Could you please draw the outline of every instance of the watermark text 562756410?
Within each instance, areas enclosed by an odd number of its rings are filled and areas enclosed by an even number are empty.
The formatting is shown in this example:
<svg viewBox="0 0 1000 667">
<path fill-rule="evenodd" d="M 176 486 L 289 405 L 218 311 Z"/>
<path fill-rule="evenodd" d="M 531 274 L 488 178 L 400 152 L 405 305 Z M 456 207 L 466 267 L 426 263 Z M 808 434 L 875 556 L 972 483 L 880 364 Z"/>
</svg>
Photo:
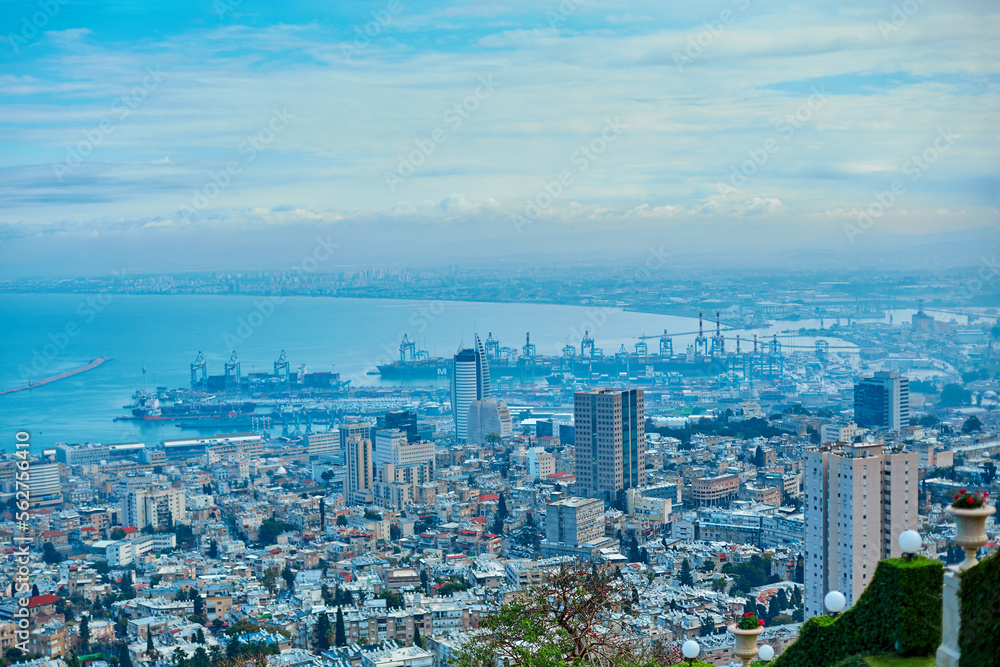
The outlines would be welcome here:
<svg viewBox="0 0 1000 667">
<path fill-rule="evenodd" d="M 29 605 L 31 589 L 29 548 L 31 541 L 28 524 L 29 516 L 27 512 L 30 506 L 30 465 L 29 461 L 30 435 L 27 431 L 20 431 L 15 434 L 16 447 L 14 455 L 16 470 L 15 478 L 16 530 L 14 538 L 15 546 L 12 556 L 17 565 L 14 577 L 15 587 L 16 608 L 13 612 L 16 634 L 15 647 L 27 653 L 31 625 Z"/>
</svg>

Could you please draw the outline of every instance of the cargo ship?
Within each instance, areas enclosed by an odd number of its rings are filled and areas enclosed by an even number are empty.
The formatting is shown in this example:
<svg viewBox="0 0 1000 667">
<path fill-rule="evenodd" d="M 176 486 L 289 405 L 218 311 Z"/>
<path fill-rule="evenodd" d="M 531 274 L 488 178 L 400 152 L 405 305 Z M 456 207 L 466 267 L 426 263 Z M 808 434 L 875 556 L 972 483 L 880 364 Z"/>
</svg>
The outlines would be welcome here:
<svg viewBox="0 0 1000 667">
<path fill-rule="evenodd" d="M 560 356 L 537 355 L 528 334 L 525 345 L 519 350 L 503 346 L 490 334 L 485 343 L 491 378 L 547 378 L 551 384 L 559 384 L 564 375 L 581 379 L 648 376 L 657 373 L 674 373 L 712 376 L 725 373 L 729 366 L 729 355 L 725 354 L 720 332 L 713 338 L 700 335 L 693 346 L 683 354 L 673 354 L 673 338 L 666 333 L 659 337 L 659 353 L 650 354 L 644 341 L 637 342 L 634 353 L 627 351 L 623 344 L 618 352 L 612 355 L 605 355 L 587 331 L 579 348 L 567 345 Z M 376 374 L 389 381 L 408 380 L 446 380 L 451 378 L 452 363 L 450 359 L 429 356 L 425 350 L 418 351 L 405 334 L 400 347 L 400 361 L 378 365 Z"/>
</svg>

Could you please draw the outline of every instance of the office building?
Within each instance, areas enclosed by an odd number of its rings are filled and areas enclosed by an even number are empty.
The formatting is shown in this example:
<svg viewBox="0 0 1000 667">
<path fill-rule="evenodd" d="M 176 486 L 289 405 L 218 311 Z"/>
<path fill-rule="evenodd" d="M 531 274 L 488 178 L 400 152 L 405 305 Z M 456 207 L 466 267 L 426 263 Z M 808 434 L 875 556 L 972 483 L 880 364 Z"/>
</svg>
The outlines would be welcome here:
<svg viewBox="0 0 1000 667">
<path fill-rule="evenodd" d="M 374 449 L 375 471 L 375 479 L 384 480 L 384 468 L 390 464 L 401 467 L 417 464 L 428 464 L 432 474 L 434 469 L 435 445 L 431 442 L 409 442 L 405 431 L 397 430 L 377 430 Z"/>
<path fill-rule="evenodd" d="M 370 502 L 372 498 L 372 491 L 374 487 L 374 464 L 372 443 L 370 439 L 353 437 L 347 441 L 346 457 L 347 467 L 347 477 L 345 491 L 345 498 L 348 504 Z"/>
<path fill-rule="evenodd" d="M 494 399 L 472 401 L 469 405 L 467 421 L 467 443 L 480 445 L 487 444 L 486 435 L 496 434 L 502 439 L 509 438 L 512 434 L 512 420 L 509 409 L 504 401 L 498 401 Z"/>
<path fill-rule="evenodd" d="M 340 439 L 340 447 L 342 451 L 346 451 L 348 442 L 351 438 L 372 439 L 373 437 L 372 428 L 368 422 L 346 422 L 338 425 L 338 431 Z"/>
<path fill-rule="evenodd" d="M 540 419 L 535 421 L 535 433 L 536 437 L 554 436 L 556 425 L 552 419 L 544 420 Z"/>
<path fill-rule="evenodd" d="M 187 518 L 185 493 L 183 489 L 166 488 L 162 489 L 156 489 L 152 487 L 132 489 L 123 494 L 122 503 L 122 520 L 124 525 L 142 529 L 149 525 L 154 529 L 171 526 L 176 523 L 185 523 Z"/>
<path fill-rule="evenodd" d="M 855 422 L 858 426 L 898 431 L 908 424 L 910 414 L 909 407 L 909 380 L 897 372 L 879 371 L 871 378 L 866 378 L 855 384 L 854 399 Z"/>
<path fill-rule="evenodd" d="M 466 442 L 468 437 L 468 412 L 470 404 L 474 401 L 490 398 L 491 392 L 489 366 L 484 346 L 477 333 L 475 337 L 475 349 L 460 349 L 454 357 L 454 365 L 452 375 L 451 399 L 456 438 L 460 442 Z"/>
<path fill-rule="evenodd" d="M 56 461 L 70 466 L 79 465 L 90 465 L 127 460 L 138 462 L 140 453 L 146 448 L 143 443 L 104 444 L 98 443 L 72 444 L 60 443 L 56 445 Z"/>
<path fill-rule="evenodd" d="M 696 478 L 692 482 L 692 501 L 695 506 L 712 506 L 725 505 L 738 498 L 740 489 L 739 474 L 726 474 L 716 476 Z"/>
<path fill-rule="evenodd" d="M 622 491 L 645 484 L 645 447 L 643 390 L 639 389 L 621 391 L 610 389 L 599 389 L 593 391 L 579 392 L 574 395 L 575 458 L 577 487 L 580 493 L 590 497 L 600 497 L 610 504 L 615 502 Z"/>
<path fill-rule="evenodd" d="M 30 464 L 30 493 L 29 504 L 31 508 L 46 508 L 58 506 L 63 503 L 60 469 L 60 464 L 56 463 L 49 464 Z"/>
<path fill-rule="evenodd" d="M 307 441 L 308 453 L 310 458 L 317 458 L 323 455 L 329 455 L 341 451 L 341 432 L 332 430 L 321 433 L 316 433 L 307 435 Z"/>
<path fill-rule="evenodd" d="M 846 596 L 849 605 L 855 602 L 870 582 L 880 559 L 902 555 L 897 541 L 901 532 L 918 527 L 918 453 L 892 453 L 878 444 L 867 442 L 854 445 L 826 446 L 807 452 L 805 478 L 805 618 L 825 613 L 822 600 L 828 591 L 838 590 Z"/>
<path fill-rule="evenodd" d="M 418 428 L 417 420 L 417 416 L 415 412 L 399 410 L 400 411 L 389 411 L 384 416 L 378 419 L 378 428 L 388 430 L 400 430 L 405 432 L 407 437 L 408 442 L 419 442 L 421 439 Z"/>
<path fill-rule="evenodd" d="M 567 555 L 588 558 L 600 549 L 617 545 L 617 539 L 604 537 L 604 504 L 601 499 L 576 497 L 569 497 L 549 503 L 546 507 L 546 534 L 540 545 L 543 555 Z"/>
</svg>

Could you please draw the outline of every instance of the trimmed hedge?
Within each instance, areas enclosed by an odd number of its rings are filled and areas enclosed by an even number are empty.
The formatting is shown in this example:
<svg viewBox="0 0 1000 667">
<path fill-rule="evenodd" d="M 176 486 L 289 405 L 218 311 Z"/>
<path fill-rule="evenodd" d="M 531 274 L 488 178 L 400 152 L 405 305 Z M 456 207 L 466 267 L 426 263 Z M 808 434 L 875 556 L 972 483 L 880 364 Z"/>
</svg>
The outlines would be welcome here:
<svg viewBox="0 0 1000 667">
<path fill-rule="evenodd" d="M 975 567 L 961 573 L 959 590 L 961 622 L 959 637 L 960 667 L 993 667 L 1000 666 L 1000 650 L 997 646 L 998 634 L 1000 630 L 1000 552 L 983 560 Z"/>
<path fill-rule="evenodd" d="M 802 626 L 798 639 L 772 662 L 772 667 L 831 667 L 853 655 L 894 654 L 905 656 L 927 656 L 935 653 L 941 641 L 943 566 L 940 562 L 921 557 L 908 562 L 904 559 L 887 559 L 880 561 L 870 584 L 852 607 L 837 617 L 819 616 L 810 619 Z"/>
</svg>

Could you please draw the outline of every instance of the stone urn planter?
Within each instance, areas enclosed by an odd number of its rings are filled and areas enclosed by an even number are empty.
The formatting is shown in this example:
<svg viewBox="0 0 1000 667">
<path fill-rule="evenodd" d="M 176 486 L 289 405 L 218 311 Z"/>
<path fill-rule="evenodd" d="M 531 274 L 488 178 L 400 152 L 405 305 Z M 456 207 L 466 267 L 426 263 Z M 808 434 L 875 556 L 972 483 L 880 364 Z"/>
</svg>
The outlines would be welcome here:
<svg viewBox="0 0 1000 667">
<path fill-rule="evenodd" d="M 728 627 L 728 631 L 735 635 L 735 642 L 734 653 L 742 662 L 745 667 L 749 667 L 751 661 L 757 658 L 758 654 L 757 639 L 759 634 L 765 629 L 762 625 L 754 629 L 740 629 L 734 624 Z"/>
<path fill-rule="evenodd" d="M 992 505 L 983 505 L 982 507 L 969 509 L 950 507 L 946 510 L 955 517 L 957 525 L 957 534 L 955 540 L 956 544 L 966 552 L 966 559 L 956 567 L 962 571 L 972 568 L 978 563 L 976 556 L 977 550 L 986 543 L 988 538 L 985 532 L 985 523 L 987 518 L 996 512 L 996 507 Z"/>
</svg>

